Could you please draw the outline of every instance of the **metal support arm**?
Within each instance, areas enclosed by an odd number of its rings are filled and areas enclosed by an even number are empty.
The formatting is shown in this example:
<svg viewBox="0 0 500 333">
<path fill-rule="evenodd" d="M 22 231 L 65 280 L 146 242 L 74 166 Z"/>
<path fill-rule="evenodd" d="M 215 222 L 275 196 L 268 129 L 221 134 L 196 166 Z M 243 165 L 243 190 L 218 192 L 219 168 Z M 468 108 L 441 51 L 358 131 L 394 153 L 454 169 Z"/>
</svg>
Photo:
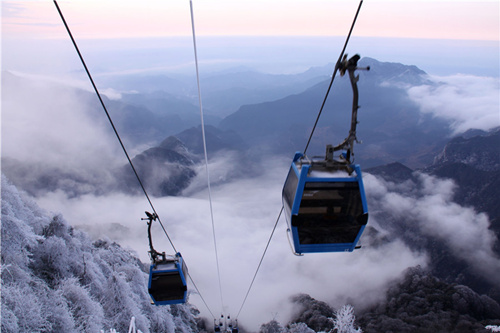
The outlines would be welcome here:
<svg viewBox="0 0 500 333">
<path fill-rule="evenodd" d="M 150 250 L 148 252 L 150 255 L 152 262 L 155 264 L 166 260 L 166 257 L 165 252 L 160 253 L 155 250 L 153 246 L 152 239 L 151 230 L 152 222 L 155 221 L 158 217 L 155 212 L 152 214 L 146 211 L 147 218 L 141 218 L 141 220 L 146 220 L 148 225 L 148 235 Z"/>
<path fill-rule="evenodd" d="M 353 147 L 354 141 L 358 142 L 356 135 L 357 117 L 357 112 L 359 108 L 358 102 L 359 98 L 357 83 L 360 77 L 355 75 L 355 70 L 369 70 L 371 67 L 358 67 L 357 63 L 360 58 L 361 57 L 357 54 L 347 60 L 347 55 L 344 55 L 343 61 L 337 64 L 340 71 L 340 75 L 344 76 L 347 70 L 349 76 L 353 93 L 351 124 L 350 130 L 348 135 L 343 142 L 336 146 L 327 145 L 326 159 L 330 161 L 333 157 L 333 151 L 346 150 L 346 154 L 343 157 L 349 165 L 351 162 L 351 157 L 353 154 Z"/>
</svg>

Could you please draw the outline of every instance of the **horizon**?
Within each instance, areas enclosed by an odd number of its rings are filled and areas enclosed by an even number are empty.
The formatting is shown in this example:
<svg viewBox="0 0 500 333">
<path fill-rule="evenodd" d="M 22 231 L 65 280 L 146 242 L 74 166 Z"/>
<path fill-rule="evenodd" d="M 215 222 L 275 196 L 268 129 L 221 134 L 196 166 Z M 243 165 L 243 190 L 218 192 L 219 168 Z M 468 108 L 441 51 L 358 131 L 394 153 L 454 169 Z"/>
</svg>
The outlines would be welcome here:
<svg viewBox="0 0 500 333">
<path fill-rule="evenodd" d="M 202 36 L 197 38 L 197 42 L 201 75 L 243 66 L 253 70 L 271 74 L 295 74 L 304 72 L 311 68 L 325 66 L 336 62 L 345 38 L 328 36 Z M 416 66 L 431 75 L 444 76 L 458 74 L 494 77 L 500 77 L 500 41 L 416 39 L 385 37 L 365 37 L 353 36 L 346 52 L 372 58 L 382 62 L 392 62 Z M 194 75 L 194 61 L 192 39 L 187 36 L 167 36 L 169 37 L 86 39 L 76 41 L 93 75 L 146 73 L 171 74 L 185 74 Z M 83 69 L 69 37 L 49 40 L 26 39 L 2 40 L 2 70 L 18 71 L 27 74 L 38 74 L 51 76 L 78 77 L 86 79 L 79 74 Z"/>
</svg>

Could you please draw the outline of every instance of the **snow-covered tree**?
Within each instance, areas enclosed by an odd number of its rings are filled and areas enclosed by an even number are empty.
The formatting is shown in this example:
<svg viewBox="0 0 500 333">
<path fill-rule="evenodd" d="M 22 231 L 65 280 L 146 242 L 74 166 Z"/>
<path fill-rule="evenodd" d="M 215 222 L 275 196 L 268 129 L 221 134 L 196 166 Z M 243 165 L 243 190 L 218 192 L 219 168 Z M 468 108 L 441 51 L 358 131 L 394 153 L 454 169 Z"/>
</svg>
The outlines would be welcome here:
<svg viewBox="0 0 500 333">
<path fill-rule="evenodd" d="M 353 307 L 348 304 L 343 306 L 335 312 L 335 318 L 332 318 L 333 323 L 334 327 L 333 332 L 340 333 L 362 333 L 362 329 L 354 327 L 355 318 L 354 311 Z"/>
<path fill-rule="evenodd" d="M 333 328 L 331 320 L 329 318 L 333 317 L 334 313 L 333 309 L 325 302 L 317 300 L 306 294 L 298 294 L 291 297 L 291 301 L 297 306 L 297 312 L 292 319 L 292 322 L 299 323 L 305 323 L 308 327 L 317 332 L 328 332 Z"/>
<path fill-rule="evenodd" d="M 89 289 L 81 285 L 76 278 L 70 278 L 61 281 L 58 287 L 64 297 L 67 301 L 71 314 L 75 321 L 74 326 L 77 331 L 82 332 L 98 332 L 100 328 L 104 326 L 104 314 L 101 306 L 90 294 Z"/>
<path fill-rule="evenodd" d="M 303 323 L 293 323 L 288 326 L 288 333 L 315 333 L 315 331 L 308 327 L 307 324 Z"/>
<path fill-rule="evenodd" d="M 259 332 L 260 333 L 284 333 L 287 331 L 286 330 L 279 322 L 274 319 L 269 322 L 261 325 Z"/>
</svg>

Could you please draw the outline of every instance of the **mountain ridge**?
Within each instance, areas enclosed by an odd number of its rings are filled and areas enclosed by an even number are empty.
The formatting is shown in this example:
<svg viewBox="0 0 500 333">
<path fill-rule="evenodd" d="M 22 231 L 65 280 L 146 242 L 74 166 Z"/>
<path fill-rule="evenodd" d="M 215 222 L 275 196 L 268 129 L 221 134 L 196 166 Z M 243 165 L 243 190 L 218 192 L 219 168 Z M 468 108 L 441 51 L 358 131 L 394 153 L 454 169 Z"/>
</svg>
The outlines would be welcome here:
<svg viewBox="0 0 500 333">
<path fill-rule="evenodd" d="M 448 124 L 444 121 L 421 113 L 419 107 L 409 99 L 406 90 L 409 85 L 427 83 L 426 74 L 414 66 L 380 62 L 370 58 L 362 58 L 360 64 L 369 64 L 371 68 L 369 72 L 363 71 L 359 72 L 360 109 L 358 116 L 357 136 L 364 144 L 356 145 L 357 160 L 368 167 L 383 164 L 384 160 L 399 160 L 413 167 L 420 167 L 428 164 L 442 148 L 451 134 Z M 278 100 L 252 105 L 241 106 L 239 110 L 224 118 L 219 125 L 220 129 L 236 131 L 247 142 L 251 142 L 254 146 L 263 145 L 271 148 L 274 153 L 281 154 L 285 151 L 292 152 L 303 149 L 314 122 L 314 116 L 319 110 L 330 80 L 326 80 L 313 86 L 301 93 L 288 96 Z M 343 141 L 350 126 L 352 91 L 348 80 L 339 77 L 335 82 L 311 143 L 311 149 L 315 155 L 324 153 L 324 144 Z"/>
<path fill-rule="evenodd" d="M 500 210 L 496 199 L 500 196 L 500 172 L 498 168 L 499 153 L 497 148 L 500 141 L 500 132 L 497 128 L 488 132 L 482 132 L 478 135 L 453 138 L 437 156 L 432 165 L 421 169 L 413 170 L 397 162 L 378 167 L 365 169 L 364 172 L 378 176 L 390 182 L 399 183 L 409 181 L 417 188 L 417 174 L 423 173 L 435 176 L 441 179 L 451 179 L 456 186 L 452 200 L 463 207 L 472 207 L 478 212 L 482 212 L 488 215 L 490 224 L 489 229 L 498 237 L 493 246 L 493 252 L 500 258 L 500 245 L 498 239 L 500 232 Z M 456 281 L 459 277 L 460 282 L 471 287 L 477 292 L 488 294 L 500 302 L 500 290 L 495 286 L 470 269 L 470 264 L 450 253 L 439 241 L 434 240 L 422 242 L 423 237 L 417 229 L 399 230 L 403 225 L 397 227 L 397 220 L 390 223 L 397 229 L 395 233 L 406 239 L 409 244 L 413 244 L 418 248 L 425 248 L 431 256 L 431 271 L 438 277 L 450 282 Z M 478 154 L 478 147 L 489 147 L 482 151 L 481 158 L 475 158 Z"/>
</svg>

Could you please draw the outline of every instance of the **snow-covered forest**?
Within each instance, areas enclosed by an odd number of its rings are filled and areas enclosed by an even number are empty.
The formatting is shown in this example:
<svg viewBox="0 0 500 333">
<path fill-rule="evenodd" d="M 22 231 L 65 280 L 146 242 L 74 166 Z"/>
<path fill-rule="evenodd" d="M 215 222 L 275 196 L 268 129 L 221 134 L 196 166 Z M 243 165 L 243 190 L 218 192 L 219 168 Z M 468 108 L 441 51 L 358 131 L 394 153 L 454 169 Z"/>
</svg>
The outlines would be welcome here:
<svg viewBox="0 0 500 333">
<path fill-rule="evenodd" d="M 1 190 L 2 194 L 1 309 L 1 332 L 99 332 L 103 330 L 116 329 L 119 333 L 128 331 L 131 317 L 135 317 L 137 329 L 143 332 L 152 332 L 185 333 L 198 331 L 196 319 L 197 310 L 189 304 L 161 307 L 151 306 L 147 288 L 147 274 L 144 266 L 134 253 L 126 250 L 118 244 L 105 239 L 93 241 L 83 232 L 71 227 L 61 215 L 48 216 L 28 197 L 19 192 L 6 178 L 2 177 Z"/>
</svg>

